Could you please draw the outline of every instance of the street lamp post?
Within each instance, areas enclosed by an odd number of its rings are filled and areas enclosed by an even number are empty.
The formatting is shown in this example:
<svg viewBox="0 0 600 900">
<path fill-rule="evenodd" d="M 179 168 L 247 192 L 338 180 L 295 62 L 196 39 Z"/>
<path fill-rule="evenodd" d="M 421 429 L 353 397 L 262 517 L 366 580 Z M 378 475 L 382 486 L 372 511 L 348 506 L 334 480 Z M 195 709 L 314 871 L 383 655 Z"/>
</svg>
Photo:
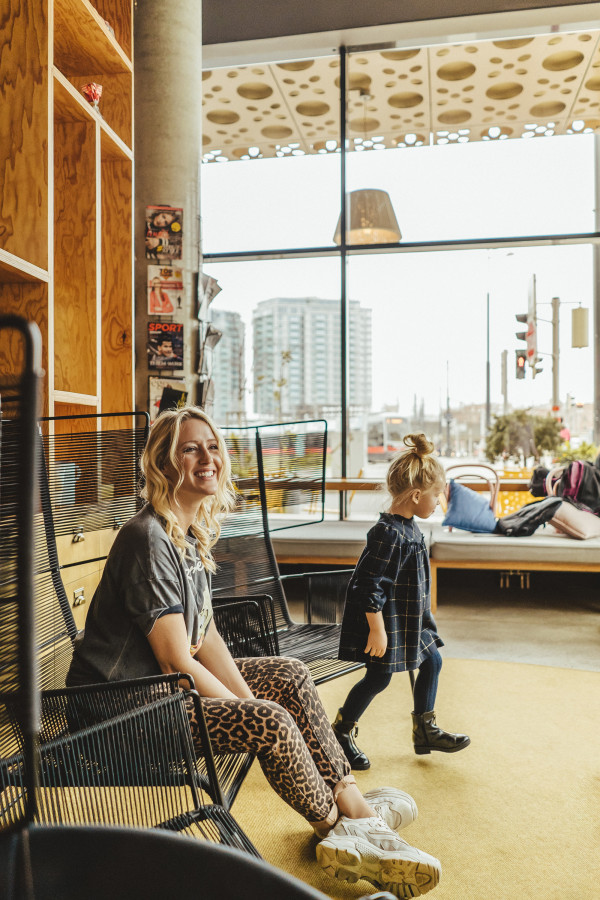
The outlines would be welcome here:
<svg viewBox="0 0 600 900">
<path fill-rule="evenodd" d="M 446 427 L 446 455 L 451 456 L 451 440 L 450 433 L 451 423 L 453 418 L 450 409 L 449 386 L 449 360 L 446 364 L 447 384 L 446 409 L 445 417 Z"/>
<path fill-rule="evenodd" d="M 489 432 L 491 425 L 491 399 L 490 376 L 490 295 L 488 290 L 486 302 L 486 391 L 485 418 L 486 432 Z"/>
</svg>

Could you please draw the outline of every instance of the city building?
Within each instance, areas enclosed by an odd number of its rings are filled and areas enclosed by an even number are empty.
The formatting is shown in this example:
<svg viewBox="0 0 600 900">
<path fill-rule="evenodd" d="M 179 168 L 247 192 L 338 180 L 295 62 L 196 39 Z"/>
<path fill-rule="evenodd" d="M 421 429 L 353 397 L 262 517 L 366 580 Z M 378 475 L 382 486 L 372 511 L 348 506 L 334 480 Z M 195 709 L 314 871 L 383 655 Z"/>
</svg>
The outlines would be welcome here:
<svg viewBox="0 0 600 900">
<path fill-rule="evenodd" d="M 322 416 L 326 409 L 339 408 L 339 385 L 341 358 L 340 335 L 340 304 L 336 299 L 302 298 L 274 298 L 260 302 L 253 314 L 253 358 L 254 412 L 275 419 L 313 417 Z M 349 402 L 355 408 L 369 409 L 371 401 L 371 310 L 362 307 L 358 301 L 349 301 Z"/>
<path fill-rule="evenodd" d="M 246 388 L 245 363 L 245 326 L 239 313 L 220 309 L 213 309 L 211 313 L 213 326 L 223 333 L 212 354 L 212 368 L 211 377 L 215 387 L 212 413 L 216 422 L 223 425 L 240 423 L 244 419 L 245 411 L 244 407 Z"/>
</svg>

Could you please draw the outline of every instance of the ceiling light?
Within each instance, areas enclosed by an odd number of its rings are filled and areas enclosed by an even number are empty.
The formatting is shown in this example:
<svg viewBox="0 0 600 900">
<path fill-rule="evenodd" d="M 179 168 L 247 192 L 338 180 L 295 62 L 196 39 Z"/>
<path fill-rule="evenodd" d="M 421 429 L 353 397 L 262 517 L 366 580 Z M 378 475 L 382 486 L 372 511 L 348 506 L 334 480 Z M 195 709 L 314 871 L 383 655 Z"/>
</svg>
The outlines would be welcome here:
<svg viewBox="0 0 600 900">
<path fill-rule="evenodd" d="M 347 196 L 348 205 L 346 244 L 363 244 L 396 243 L 400 241 L 402 237 L 389 195 L 386 191 L 374 189 L 364 189 L 351 192 Z M 341 215 L 334 234 L 334 243 L 341 245 Z"/>
</svg>

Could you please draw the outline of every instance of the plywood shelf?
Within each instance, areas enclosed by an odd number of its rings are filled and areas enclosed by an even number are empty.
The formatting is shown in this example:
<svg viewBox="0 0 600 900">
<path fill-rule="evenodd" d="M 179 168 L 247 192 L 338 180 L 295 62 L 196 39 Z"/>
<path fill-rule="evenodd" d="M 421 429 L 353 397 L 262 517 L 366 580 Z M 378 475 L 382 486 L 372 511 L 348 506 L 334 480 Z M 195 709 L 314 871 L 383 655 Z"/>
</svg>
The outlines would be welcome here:
<svg viewBox="0 0 600 900">
<path fill-rule="evenodd" d="M 58 68 L 67 75 L 117 74 L 132 71 L 132 63 L 109 30 L 104 20 L 87 0 L 54 0 L 54 61 Z"/>
<path fill-rule="evenodd" d="M 102 156 L 107 159 L 133 161 L 133 151 L 126 144 L 105 122 L 101 122 L 101 144 Z"/>
<path fill-rule="evenodd" d="M 97 396 L 67 391 L 58 391 L 54 391 L 53 396 L 55 403 L 62 403 L 71 405 L 91 407 L 97 408 L 99 404 L 99 399 Z"/>
<path fill-rule="evenodd" d="M 4 250 L 0 249 L 0 283 L 21 283 L 25 282 L 40 283 L 48 283 L 48 272 L 34 265 L 26 260 L 20 258 Z"/>
<path fill-rule="evenodd" d="M 55 66 L 53 70 L 54 88 L 54 116 L 56 122 L 95 122 L 101 130 L 101 141 L 102 153 L 105 158 L 131 160 L 133 156 L 133 151 L 108 123 L 99 112 L 94 109 L 76 88 Z"/>
<path fill-rule="evenodd" d="M 48 27 L 47 4 L 42 2 L 24 3 L 19 0 L 2 0 L 0 18 L 0 198 L 0 246 L 4 250 L 42 270 L 49 268 L 47 235 L 48 221 Z"/>
<path fill-rule="evenodd" d="M 53 70 L 54 88 L 54 115 L 55 121 L 67 122 L 72 121 L 85 121 L 90 122 L 100 118 L 85 99 L 55 66 Z"/>
<path fill-rule="evenodd" d="M 42 334 L 44 379 L 42 391 L 42 415 L 107 412 L 134 407 L 133 372 L 133 136 L 132 0 L 2 0 L 0 22 L 0 134 L 11 138 L 0 143 L 0 310 L 19 314 L 38 324 Z M 0 347 L 0 365 L 4 374 L 20 370 L 19 342 L 11 341 Z M 103 86 L 99 110 L 89 104 L 80 89 L 92 80 Z"/>
</svg>

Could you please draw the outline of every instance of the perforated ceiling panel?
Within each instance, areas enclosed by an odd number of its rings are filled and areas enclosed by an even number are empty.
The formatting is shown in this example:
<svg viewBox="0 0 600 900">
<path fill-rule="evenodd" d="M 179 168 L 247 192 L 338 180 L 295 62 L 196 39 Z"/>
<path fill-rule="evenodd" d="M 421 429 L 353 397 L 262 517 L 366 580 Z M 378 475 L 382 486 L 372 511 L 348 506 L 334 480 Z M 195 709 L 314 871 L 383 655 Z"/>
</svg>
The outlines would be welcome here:
<svg viewBox="0 0 600 900">
<path fill-rule="evenodd" d="M 486 140 L 545 137 L 555 134 L 580 133 L 600 130 L 600 31 L 590 31 L 404 50 L 373 51 L 348 55 L 348 135 L 351 150 L 364 150 Z M 336 152 L 339 138 L 339 60 L 333 57 L 287 63 L 207 71 L 203 73 L 204 109 L 203 134 L 205 162 Z"/>
</svg>

